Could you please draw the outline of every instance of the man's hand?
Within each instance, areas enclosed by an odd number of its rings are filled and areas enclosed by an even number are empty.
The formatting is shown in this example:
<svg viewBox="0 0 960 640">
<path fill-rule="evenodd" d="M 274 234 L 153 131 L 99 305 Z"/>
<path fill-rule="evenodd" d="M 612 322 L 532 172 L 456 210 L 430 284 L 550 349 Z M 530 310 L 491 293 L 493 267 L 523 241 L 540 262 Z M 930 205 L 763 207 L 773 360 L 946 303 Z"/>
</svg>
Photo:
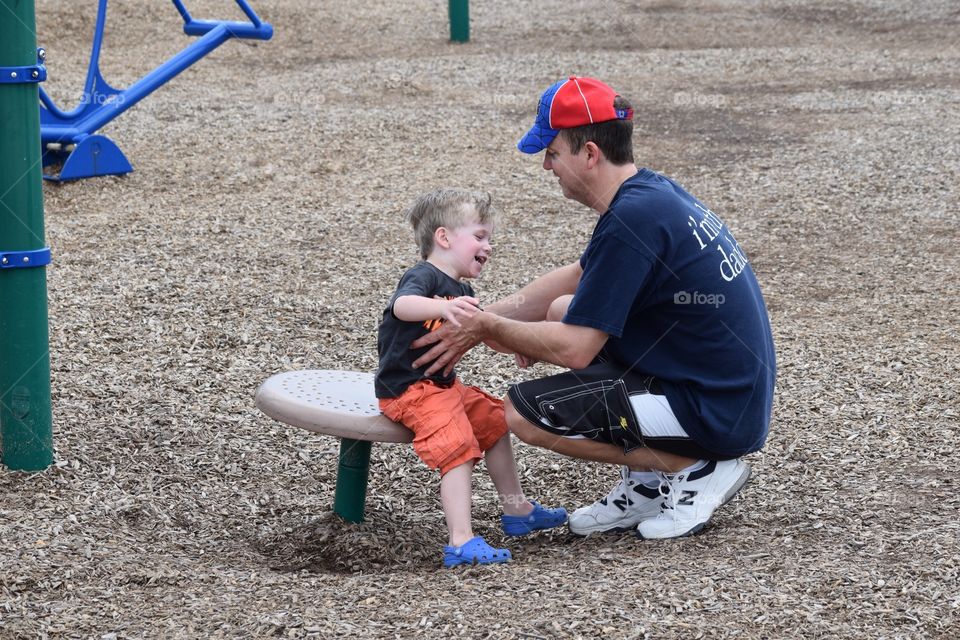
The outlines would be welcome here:
<svg viewBox="0 0 960 640">
<path fill-rule="evenodd" d="M 483 341 L 486 346 L 495 351 L 506 354 L 513 355 L 516 363 L 519 368 L 524 369 L 532 366 L 538 363 L 540 361 L 513 351 L 493 340 L 488 338 Z"/>
<path fill-rule="evenodd" d="M 430 365 L 425 371 L 425 375 L 431 375 L 442 369 L 444 375 L 448 375 L 466 352 L 482 340 L 482 317 L 486 314 L 479 311 L 469 317 L 460 317 L 459 326 L 455 326 L 451 323 L 444 323 L 442 327 L 416 340 L 411 344 L 411 348 L 416 349 L 433 344 L 434 346 L 413 362 L 413 368 L 419 368 L 430 363 Z"/>
<path fill-rule="evenodd" d="M 515 352 L 514 357 L 518 368 L 525 369 L 537 364 L 538 360 Z"/>
<path fill-rule="evenodd" d="M 486 339 L 482 342 L 489 348 L 500 353 L 509 354 L 514 354 L 514 352 L 501 345 L 495 341 L 490 339 Z"/>
</svg>

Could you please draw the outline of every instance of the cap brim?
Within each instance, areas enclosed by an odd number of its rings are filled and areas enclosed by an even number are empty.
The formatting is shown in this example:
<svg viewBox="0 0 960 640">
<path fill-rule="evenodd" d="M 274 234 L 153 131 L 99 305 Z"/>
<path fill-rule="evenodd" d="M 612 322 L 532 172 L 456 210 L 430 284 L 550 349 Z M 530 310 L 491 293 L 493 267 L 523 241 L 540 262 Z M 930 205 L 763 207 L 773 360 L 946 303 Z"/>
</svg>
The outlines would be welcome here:
<svg viewBox="0 0 960 640">
<path fill-rule="evenodd" d="M 558 133 L 559 129 L 553 129 L 535 124 L 517 144 L 517 148 L 522 152 L 528 154 L 533 154 L 538 153 L 548 147 Z"/>
</svg>

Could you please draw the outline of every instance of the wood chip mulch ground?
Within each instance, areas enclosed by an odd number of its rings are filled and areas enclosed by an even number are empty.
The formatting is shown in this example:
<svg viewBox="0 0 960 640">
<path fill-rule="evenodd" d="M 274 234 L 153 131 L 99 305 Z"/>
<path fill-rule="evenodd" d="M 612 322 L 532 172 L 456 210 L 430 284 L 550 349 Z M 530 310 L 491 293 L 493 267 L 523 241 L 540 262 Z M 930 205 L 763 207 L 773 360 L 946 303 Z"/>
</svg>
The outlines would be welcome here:
<svg viewBox="0 0 960 640">
<path fill-rule="evenodd" d="M 132 175 L 45 186 L 47 236 L 55 257 L 48 271 L 56 454 L 54 467 L 36 475 L 0 470 L 0 638 L 412 637 L 547 638 L 954 638 L 960 636 L 960 544 L 958 540 L 958 273 L 960 149 L 960 16 L 952 0 L 614 2 L 474 2 L 471 44 L 449 45 L 445 2 L 271 2 L 253 2 L 277 32 L 270 43 L 228 43 L 106 128 L 135 164 Z M 642 542 L 629 535 L 580 539 L 563 532 L 504 542 L 491 483 L 477 473 L 475 513 L 477 532 L 513 549 L 509 565 L 453 570 L 439 566 L 445 533 L 435 477 L 402 445 L 375 446 L 366 522 L 349 525 L 331 514 L 338 442 L 268 420 L 252 406 L 256 386 L 273 372 L 301 368 L 374 369 L 377 318 L 398 277 L 418 257 L 400 212 L 419 193 L 444 184 L 489 190 L 501 212 L 494 257 L 475 287 L 484 301 L 505 295 L 543 271 L 575 260 L 594 224 L 595 214 L 564 198 L 538 161 L 515 151 L 544 87 L 573 72 L 602 77 L 636 103 L 638 162 L 677 179 L 725 218 L 750 258 L 768 302 L 778 350 L 779 378 L 771 435 L 765 450 L 749 457 L 755 477 L 702 534 L 682 541 Z M 112 3 L 102 70 L 111 83 L 125 86 L 185 44 L 173 6 L 130 0 Z M 38 40 L 49 50 L 47 90 L 68 107 L 76 102 L 93 27 L 95 2 L 38 2 Z M 571 509 L 592 502 L 611 488 L 617 471 L 519 445 L 518 460 L 530 495 Z M 523 375 L 508 358 L 478 348 L 461 365 L 462 378 L 498 393 Z M 225 15 L 231 4 L 208 1 L 193 7 L 198 17 Z"/>
</svg>

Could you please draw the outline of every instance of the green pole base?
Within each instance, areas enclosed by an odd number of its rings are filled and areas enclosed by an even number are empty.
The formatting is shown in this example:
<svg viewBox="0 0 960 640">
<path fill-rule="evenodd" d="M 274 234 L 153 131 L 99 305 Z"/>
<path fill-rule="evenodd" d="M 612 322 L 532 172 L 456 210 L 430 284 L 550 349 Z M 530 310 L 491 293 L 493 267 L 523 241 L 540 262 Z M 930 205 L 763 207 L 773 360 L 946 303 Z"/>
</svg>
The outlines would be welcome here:
<svg viewBox="0 0 960 640">
<path fill-rule="evenodd" d="M 363 521 L 365 508 L 366 492 L 369 474 L 369 462 L 372 442 L 343 438 L 341 442 L 337 477 L 334 501 L 334 512 L 348 521 L 358 523 Z"/>
<path fill-rule="evenodd" d="M 456 42 L 468 42 L 470 37 L 469 4 L 469 0 L 449 0 L 450 36 L 451 41 Z"/>
</svg>

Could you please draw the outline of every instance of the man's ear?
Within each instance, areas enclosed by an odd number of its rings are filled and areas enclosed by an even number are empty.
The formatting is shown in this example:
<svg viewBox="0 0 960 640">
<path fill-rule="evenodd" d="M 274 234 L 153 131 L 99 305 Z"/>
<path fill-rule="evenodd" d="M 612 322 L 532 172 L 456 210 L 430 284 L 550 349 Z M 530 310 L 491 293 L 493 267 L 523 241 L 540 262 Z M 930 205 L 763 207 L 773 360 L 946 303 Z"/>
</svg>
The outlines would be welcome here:
<svg viewBox="0 0 960 640">
<path fill-rule="evenodd" d="M 444 249 L 450 249 L 450 242 L 448 236 L 448 230 L 444 227 L 441 226 L 436 229 L 433 236 L 435 245 L 440 247 Z"/>
<path fill-rule="evenodd" d="M 585 151 L 587 160 L 587 167 L 590 168 L 594 167 L 603 157 L 602 151 L 599 148 L 593 141 L 587 141 L 584 145 L 583 150 Z"/>
</svg>

